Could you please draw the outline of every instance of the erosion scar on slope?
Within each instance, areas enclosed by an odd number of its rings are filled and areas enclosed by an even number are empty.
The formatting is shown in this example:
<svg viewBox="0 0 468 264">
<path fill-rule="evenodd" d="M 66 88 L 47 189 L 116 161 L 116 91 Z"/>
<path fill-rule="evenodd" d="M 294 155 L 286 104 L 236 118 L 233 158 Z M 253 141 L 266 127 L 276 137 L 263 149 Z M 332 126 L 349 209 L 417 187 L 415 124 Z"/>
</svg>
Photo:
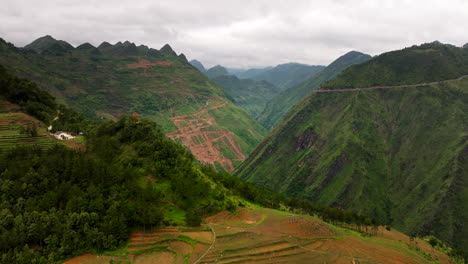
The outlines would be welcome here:
<svg viewBox="0 0 468 264">
<path fill-rule="evenodd" d="M 213 164 L 216 162 L 220 163 L 226 171 L 231 171 L 235 169 L 232 163 L 233 160 L 238 160 L 242 161 L 246 159 L 245 155 L 238 144 L 236 143 L 234 135 L 231 131 L 223 130 L 205 130 L 217 124 L 216 121 L 213 117 L 209 116 L 209 110 L 219 109 L 225 106 L 228 102 L 223 100 L 222 103 L 208 108 L 204 108 L 195 113 L 176 116 L 170 118 L 176 127 L 176 131 L 167 134 L 165 135 L 172 139 L 179 139 L 184 145 L 188 147 L 196 158 L 202 162 Z M 237 158 L 229 158 L 224 156 L 221 150 L 221 145 L 226 146 L 230 152 L 234 154 Z M 208 98 L 211 99 L 221 99 L 219 98 Z"/>
</svg>

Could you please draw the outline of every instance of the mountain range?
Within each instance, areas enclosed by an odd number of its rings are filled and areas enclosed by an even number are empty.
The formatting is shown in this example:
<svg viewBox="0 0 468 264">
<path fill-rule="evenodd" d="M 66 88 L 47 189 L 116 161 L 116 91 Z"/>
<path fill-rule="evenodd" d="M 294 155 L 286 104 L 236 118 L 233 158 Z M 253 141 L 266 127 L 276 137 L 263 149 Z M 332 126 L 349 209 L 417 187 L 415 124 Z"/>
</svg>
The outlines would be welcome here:
<svg viewBox="0 0 468 264">
<path fill-rule="evenodd" d="M 270 100 L 268 102 L 261 114 L 255 117 L 259 122 L 268 128 L 271 128 L 278 124 L 290 109 L 305 97 L 319 87 L 323 83 L 334 78 L 345 69 L 350 66 L 364 62 L 372 58 L 369 55 L 354 51 L 351 51 L 340 57 L 334 61 L 324 69 L 317 74 L 305 80 L 305 81 L 278 94 Z"/>
<path fill-rule="evenodd" d="M 312 201 L 318 204 L 357 211 L 380 220 L 410 234 L 417 235 L 433 234 L 461 249 L 468 249 L 468 202 L 466 194 L 468 190 L 468 118 L 468 79 L 463 77 L 468 71 L 468 49 L 437 43 L 429 43 L 383 54 L 362 63 L 350 67 L 309 95 L 286 114 L 284 119 L 235 172 L 237 176 L 263 187 Z M 317 87 L 311 83 L 310 90 Z"/>
<path fill-rule="evenodd" d="M 186 145 L 200 161 L 210 163 L 229 171 L 233 170 L 253 149 L 266 133 L 265 129 L 260 125 L 241 108 L 229 101 L 224 91 L 197 70 L 188 62 L 183 54 L 177 55 L 168 44 L 158 50 L 142 45 L 138 46 L 128 41 L 112 44 L 104 42 L 96 48 L 87 43 L 75 48 L 64 41 L 45 36 L 22 48 L 18 48 L 2 40 L 0 42 L 0 62 L 10 72 L 37 82 L 40 88 L 49 92 L 61 102 L 76 110 L 86 117 L 94 119 L 116 119 L 122 114 L 137 113 L 142 117 L 156 121 L 167 135 L 173 139 Z"/>
</svg>

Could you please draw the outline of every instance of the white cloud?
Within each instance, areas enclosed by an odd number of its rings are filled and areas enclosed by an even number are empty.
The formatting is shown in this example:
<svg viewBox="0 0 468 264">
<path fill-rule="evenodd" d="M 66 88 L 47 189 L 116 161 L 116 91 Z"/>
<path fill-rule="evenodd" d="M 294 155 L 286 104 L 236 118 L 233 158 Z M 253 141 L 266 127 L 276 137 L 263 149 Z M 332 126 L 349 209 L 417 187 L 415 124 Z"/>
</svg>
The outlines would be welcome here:
<svg viewBox="0 0 468 264">
<path fill-rule="evenodd" d="M 169 43 L 177 52 L 186 54 L 189 59 L 198 59 L 208 66 L 219 64 L 232 67 L 246 67 L 272 65 L 293 61 L 311 64 L 327 64 L 349 50 L 357 50 L 374 55 L 391 50 L 435 40 L 460 45 L 468 42 L 468 2 L 463 0 L 412 0 L 338 0 L 326 1 L 306 0 L 284 1 L 279 0 L 233 1 L 207 0 L 190 1 L 164 0 L 153 1 L 87 0 L 3 0 L 0 12 L 0 37 L 22 46 L 41 36 L 48 34 L 76 45 L 86 42 L 98 45 L 103 41 L 115 42 L 127 40 L 157 48 Z"/>
</svg>

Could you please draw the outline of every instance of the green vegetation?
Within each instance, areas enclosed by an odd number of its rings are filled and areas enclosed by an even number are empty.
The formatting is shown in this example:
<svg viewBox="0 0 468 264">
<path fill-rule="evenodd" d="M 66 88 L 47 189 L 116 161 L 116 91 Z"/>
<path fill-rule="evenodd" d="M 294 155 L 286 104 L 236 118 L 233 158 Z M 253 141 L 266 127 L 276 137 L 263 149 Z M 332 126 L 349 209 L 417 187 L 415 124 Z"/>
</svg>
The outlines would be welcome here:
<svg viewBox="0 0 468 264">
<path fill-rule="evenodd" d="M 36 84 L 25 79 L 22 79 L 7 73 L 5 69 L 0 64 L 0 95 L 5 99 L 24 108 L 27 113 L 46 123 L 50 122 L 55 109 L 57 108 L 54 98 L 46 92 L 39 90 Z"/>
<path fill-rule="evenodd" d="M 204 73 L 208 78 L 213 79 L 217 77 L 225 75 L 229 75 L 228 71 L 223 67 L 219 65 L 217 65 L 205 71 Z"/>
<path fill-rule="evenodd" d="M 325 206 L 336 206 L 356 211 L 415 235 L 424 235 L 432 231 L 439 237 L 457 248 L 464 249 L 468 248 L 468 232 L 463 223 L 468 223 L 467 168 L 468 140 L 466 114 L 468 110 L 468 81 L 463 80 L 438 85 L 414 88 L 399 88 L 384 90 L 369 90 L 353 92 L 313 93 L 293 109 L 286 118 L 237 170 L 235 175 L 263 187 L 300 197 Z"/>
<path fill-rule="evenodd" d="M 0 259 L 2 263 L 57 263 L 68 257 L 90 252 L 100 254 L 104 252 L 126 258 L 126 253 L 139 254 L 152 253 L 161 250 L 176 252 L 166 245 L 149 244 L 143 248 L 127 242 L 131 230 L 150 230 L 165 225 L 184 224 L 198 226 L 202 217 L 224 210 L 235 211 L 239 205 L 244 207 L 249 201 L 266 207 L 283 208 L 318 215 L 325 220 L 366 232 L 369 225 L 377 225 L 376 221 L 358 214 L 337 209 L 315 206 L 308 202 L 288 197 L 258 188 L 226 173 L 217 171 L 212 166 L 201 166 L 184 147 L 166 138 L 156 124 L 152 121 L 125 116 L 116 121 L 91 122 L 60 105 L 60 113 L 57 125 L 67 128 L 85 127 L 86 151 L 78 151 L 58 144 L 46 149 L 33 145 L 23 147 L 18 145 L 11 149 L 1 148 L 0 155 Z M 181 241 L 194 246 L 199 240 L 182 235 L 164 241 Z M 9 88 L 21 90 L 21 81 Z M 28 86 L 32 95 L 37 92 L 35 86 Z M 257 224 L 265 222 L 263 217 Z"/>
<path fill-rule="evenodd" d="M 61 42 L 47 36 L 32 43 L 23 49 L 19 49 L 0 39 L 0 62 L 8 72 L 35 82 L 40 89 L 48 92 L 57 98 L 58 102 L 72 109 L 86 118 L 94 120 L 106 119 L 117 120 L 121 114 L 131 114 L 136 112 L 143 118 L 148 118 L 158 123 L 165 133 L 174 132 L 177 128 L 169 118 L 175 116 L 196 113 L 205 108 L 215 98 L 228 101 L 222 89 L 212 82 L 203 74 L 190 65 L 182 54 L 178 56 L 168 44 L 159 50 L 125 41 L 114 45 L 104 42 L 97 48 L 85 43 L 76 48 L 67 48 L 66 52 L 46 52 L 51 46 Z M 216 121 L 216 128 L 209 126 L 205 130 L 215 130 L 231 131 L 235 133 L 236 142 L 246 156 L 265 135 L 267 131 L 244 111 L 228 102 L 228 106 L 216 110 L 217 116 L 227 117 Z M 57 120 L 53 126 L 54 130 L 64 129 L 75 132 L 87 132 L 77 127 L 64 127 L 59 123 L 66 119 L 79 117 L 71 112 L 60 111 L 62 117 Z M 48 124 L 57 112 L 51 112 L 47 109 L 37 109 L 32 105 L 31 111 L 44 112 L 46 116 L 38 118 Z M 236 127 L 235 132 L 231 129 L 237 119 L 248 125 Z M 78 124 L 84 120 L 76 120 Z"/>
<path fill-rule="evenodd" d="M 352 65 L 362 63 L 369 60 L 371 56 L 355 51 L 351 51 L 340 57 L 330 64 L 322 71 L 301 83 L 278 94 L 269 100 L 263 111 L 259 116 L 255 116 L 258 121 L 267 128 L 271 128 L 277 125 L 284 117 L 291 108 L 298 103 L 305 97 L 319 87 L 323 83 L 334 78 L 345 69 Z"/>
<path fill-rule="evenodd" d="M 223 75 L 212 79 L 216 84 L 223 88 L 228 97 L 232 99 L 235 104 L 240 106 L 246 110 L 251 116 L 256 117 L 263 111 L 267 102 L 273 98 L 280 90 L 278 88 L 266 81 L 259 81 L 247 79 L 239 79 L 233 75 Z"/>
<path fill-rule="evenodd" d="M 14 148 L 21 145 L 36 145 L 42 148 L 49 148 L 58 142 L 52 139 L 48 134 L 45 126 L 40 121 L 22 113 L 0 113 L 0 149 Z"/>
<path fill-rule="evenodd" d="M 468 74 L 468 49 L 460 48 L 450 45 L 446 45 L 436 42 L 434 42 L 382 54 L 365 63 L 351 67 L 347 69 L 335 79 L 326 83 L 322 84 L 322 88 L 331 89 L 338 88 L 365 87 L 391 85 L 418 84 L 453 79 Z"/>
<path fill-rule="evenodd" d="M 426 86 L 325 93 L 313 93 L 292 109 L 283 121 L 273 132 L 238 169 L 235 174 L 257 185 L 303 198 L 325 206 L 335 206 L 356 211 L 414 235 L 423 236 L 433 231 L 436 236 L 454 247 L 465 251 L 468 246 L 468 233 L 464 223 L 468 223 L 467 168 L 468 139 L 466 114 L 468 110 L 468 82 L 464 79 Z M 468 55 L 464 49 L 438 43 L 430 43 L 380 55 L 367 62 L 349 67 L 336 78 L 322 85 L 325 89 L 425 83 L 457 78 L 468 73 Z"/>
<path fill-rule="evenodd" d="M 188 224 L 199 225 L 191 219 L 216 212 L 225 208 L 228 202 L 232 204 L 234 200 L 228 198 L 230 194 L 225 188 L 214 183 L 208 175 L 203 173 L 192 156 L 183 147 L 172 142 L 156 129 L 153 122 L 142 120 L 137 123 L 132 118 L 124 117 L 117 122 L 108 121 L 99 125 L 88 139 L 87 151 L 83 153 L 58 145 L 46 150 L 34 147 L 18 147 L 8 151 L 4 150 L 0 157 L 0 185 L 2 189 L 0 217 L 2 263 L 30 263 L 34 258 L 38 263 L 55 262 L 68 256 L 88 252 L 101 252 L 106 249 L 116 248 L 125 242 L 131 229 L 136 227 L 159 226 L 164 216 L 165 207 L 168 202 L 186 212 Z M 158 190 L 158 185 L 169 184 L 164 193 Z M 34 253 L 24 250 L 25 247 L 35 247 Z M 144 184 L 135 184 L 143 180 Z"/>
<path fill-rule="evenodd" d="M 307 79 L 312 77 L 322 71 L 326 67 L 322 66 L 314 66 L 296 63 L 285 63 L 287 64 L 282 64 L 270 69 L 254 71 L 255 74 L 248 74 L 248 77 L 242 76 L 238 78 L 244 79 L 261 80 L 266 81 L 276 86 L 282 91 L 295 86 L 301 83 Z"/>
<path fill-rule="evenodd" d="M 66 42 L 61 40 L 57 40 L 52 37 L 48 35 L 43 37 L 42 37 L 25 46 L 26 49 L 30 49 L 35 51 L 38 53 L 44 53 L 54 55 L 61 55 L 73 49 L 73 46 Z"/>
</svg>

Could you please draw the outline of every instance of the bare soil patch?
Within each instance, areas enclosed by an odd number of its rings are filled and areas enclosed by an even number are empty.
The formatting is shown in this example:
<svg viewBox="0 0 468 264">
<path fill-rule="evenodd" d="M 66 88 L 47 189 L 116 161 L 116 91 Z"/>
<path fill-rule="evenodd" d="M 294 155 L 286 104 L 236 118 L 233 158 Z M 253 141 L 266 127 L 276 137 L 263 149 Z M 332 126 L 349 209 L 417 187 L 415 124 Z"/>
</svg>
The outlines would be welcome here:
<svg viewBox="0 0 468 264">
<path fill-rule="evenodd" d="M 186 146 L 187 146 L 198 160 L 205 163 L 215 164 L 217 162 L 222 165 L 228 172 L 234 170 L 232 159 L 224 156 L 220 148 L 221 144 L 224 146 L 237 157 L 236 160 L 245 160 L 246 156 L 241 149 L 235 140 L 234 134 L 230 131 L 224 130 L 207 130 L 216 125 L 215 119 L 208 114 L 210 110 L 218 109 L 227 105 L 227 101 L 222 100 L 221 103 L 210 107 L 206 107 L 195 113 L 176 116 L 170 118 L 170 119 L 178 129 L 175 131 L 165 135 L 174 140 L 178 139 Z M 210 98 L 210 99 L 219 101 L 219 98 Z M 209 102 L 207 101 L 207 106 Z"/>
</svg>

